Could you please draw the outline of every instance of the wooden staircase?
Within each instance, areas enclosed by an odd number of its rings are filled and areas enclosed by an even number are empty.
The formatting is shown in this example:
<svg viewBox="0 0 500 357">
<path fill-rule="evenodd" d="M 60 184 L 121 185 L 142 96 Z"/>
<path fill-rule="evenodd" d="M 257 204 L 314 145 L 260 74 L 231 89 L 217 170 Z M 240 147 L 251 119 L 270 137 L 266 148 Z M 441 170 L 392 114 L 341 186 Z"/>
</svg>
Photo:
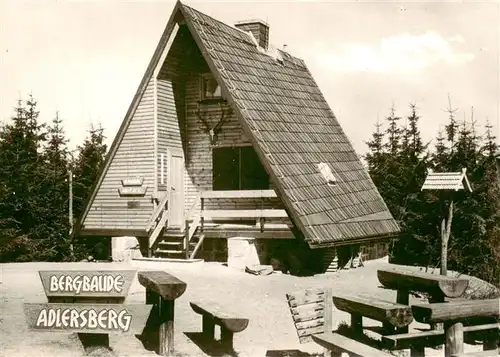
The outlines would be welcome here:
<svg viewBox="0 0 500 357">
<path fill-rule="evenodd" d="M 187 259 L 194 258 L 192 254 L 199 241 L 204 237 L 200 234 L 193 235 L 189 243 L 187 251 L 185 248 L 185 231 L 178 229 L 168 229 L 164 231 L 163 236 L 159 238 L 157 243 L 153 250 L 153 256 L 158 258 Z"/>
<path fill-rule="evenodd" d="M 168 200 L 166 196 L 157 206 L 151 216 L 146 226 L 145 231 L 149 234 L 148 245 L 148 256 L 161 258 L 182 259 L 193 259 L 200 248 L 204 238 L 204 236 L 198 232 L 199 225 L 197 221 L 190 225 L 187 219 L 184 229 L 180 228 L 168 228 Z"/>
</svg>

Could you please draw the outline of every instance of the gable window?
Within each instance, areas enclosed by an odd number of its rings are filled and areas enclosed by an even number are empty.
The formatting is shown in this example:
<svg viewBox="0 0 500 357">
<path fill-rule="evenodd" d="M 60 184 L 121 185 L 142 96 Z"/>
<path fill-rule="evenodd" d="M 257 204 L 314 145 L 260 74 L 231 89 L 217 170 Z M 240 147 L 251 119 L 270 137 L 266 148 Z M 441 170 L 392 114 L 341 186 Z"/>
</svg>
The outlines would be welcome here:
<svg viewBox="0 0 500 357">
<path fill-rule="evenodd" d="M 203 74 L 201 77 L 201 100 L 207 100 L 222 99 L 222 95 L 221 88 L 217 81 L 212 74 Z"/>
<path fill-rule="evenodd" d="M 257 190 L 269 188 L 269 177 L 252 146 L 247 146 L 243 147 L 226 147 L 213 149 L 213 190 Z"/>
</svg>

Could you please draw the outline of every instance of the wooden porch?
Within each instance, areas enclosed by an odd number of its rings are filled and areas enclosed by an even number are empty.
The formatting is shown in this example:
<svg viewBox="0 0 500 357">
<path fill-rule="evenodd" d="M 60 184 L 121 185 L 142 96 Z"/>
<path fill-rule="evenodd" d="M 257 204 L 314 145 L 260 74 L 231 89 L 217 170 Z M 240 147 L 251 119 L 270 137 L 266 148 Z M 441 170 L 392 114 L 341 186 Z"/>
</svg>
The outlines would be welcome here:
<svg viewBox="0 0 500 357">
<path fill-rule="evenodd" d="M 148 249 L 149 255 L 170 255 L 180 258 L 193 259 L 200 249 L 205 238 L 217 238 L 246 237 L 265 239 L 294 239 L 290 226 L 289 217 L 285 209 L 277 208 L 266 208 L 265 200 L 278 198 L 274 190 L 227 190 L 225 191 L 206 191 L 200 192 L 191 206 L 184 216 L 184 226 L 179 229 L 165 229 L 168 225 L 169 209 L 176 209 L 168 206 L 168 195 L 158 204 L 145 229 L 148 234 Z M 216 201 L 228 199 L 237 202 L 248 200 L 260 202 L 260 208 L 252 209 L 217 209 Z"/>
</svg>

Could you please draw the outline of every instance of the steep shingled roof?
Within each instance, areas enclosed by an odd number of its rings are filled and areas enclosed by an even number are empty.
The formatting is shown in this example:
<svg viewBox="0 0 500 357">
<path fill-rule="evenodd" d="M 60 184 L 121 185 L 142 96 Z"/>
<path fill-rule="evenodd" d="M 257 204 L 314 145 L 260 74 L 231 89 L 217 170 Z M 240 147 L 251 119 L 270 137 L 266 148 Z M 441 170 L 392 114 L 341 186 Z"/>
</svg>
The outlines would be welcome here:
<svg viewBox="0 0 500 357">
<path fill-rule="evenodd" d="M 267 55 L 257 48 L 249 35 L 235 28 L 218 21 L 185 5 L 181 5 L 180 9 L 191 32 L 209 65 L 228 95 L 228 100 L 233 104 L 261 159 L 271 175 L 289 212 L 311 246 L 328 246 L 342 241 L 392 235 L 400 230 L 376 188 L 303 61 L 279 50 L 282 61 Z M 327 163 L 338 182 L 331 186 L 317 168 L 320 163 Z"/>
</svg>

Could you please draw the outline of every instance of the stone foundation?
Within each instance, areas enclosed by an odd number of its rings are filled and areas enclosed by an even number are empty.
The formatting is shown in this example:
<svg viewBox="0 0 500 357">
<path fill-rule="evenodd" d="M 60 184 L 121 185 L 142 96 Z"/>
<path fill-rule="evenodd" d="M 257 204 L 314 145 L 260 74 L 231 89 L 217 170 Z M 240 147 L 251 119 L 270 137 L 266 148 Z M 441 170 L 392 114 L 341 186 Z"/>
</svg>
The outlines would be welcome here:
<svg viewBox="0 0 500 357">
<path fill-rule="evenodd" d="M 126 236 L 122 237 L 111 237 L 111 248 L 112 260 L 115 262 L 126 262 L 131 260 L 134 258 L 138 258 L 142 257 L 139 247 L 139 243 L 136 237 L 129 237 Z"/>
</svg>

